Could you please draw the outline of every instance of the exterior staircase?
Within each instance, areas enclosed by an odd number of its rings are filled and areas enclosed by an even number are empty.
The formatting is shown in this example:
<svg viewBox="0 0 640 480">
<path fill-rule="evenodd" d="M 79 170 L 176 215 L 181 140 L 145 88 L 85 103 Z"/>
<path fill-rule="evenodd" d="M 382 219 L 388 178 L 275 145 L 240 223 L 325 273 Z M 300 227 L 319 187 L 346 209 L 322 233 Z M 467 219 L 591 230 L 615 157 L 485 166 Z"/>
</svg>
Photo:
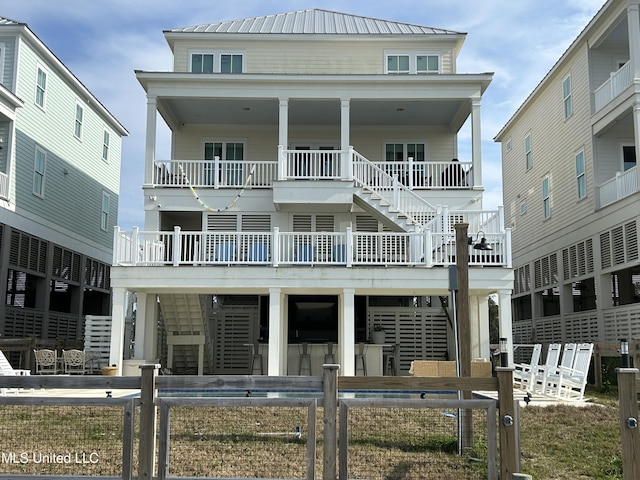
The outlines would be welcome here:
<svg viewBox="0 0 640 480">
<path fill-rule="evenodd" d="M 354 151 L 351 156 L 353 163 L 352 171 L 354 184 L 357 188 L 354 195 L 354 202 L 366 211 L 386 223 L 394 225 L 397 230 L 405 232 L 420 231 L 429 227 L 430 223 L 436 219 L 438 214 L 437 208 L 428 202 L 364 157 Z"/>
<path fill-rule="evenodd" d="M 159 300 L 165 327 L 168 351 L 167 358 L 168 365 L 174 373 L 203 375 L 205 368 L 205 351 L 210 349 L 207 344 L 208 338 L 200 295 L 196 294 L 159 294 Z"/>
</svg>

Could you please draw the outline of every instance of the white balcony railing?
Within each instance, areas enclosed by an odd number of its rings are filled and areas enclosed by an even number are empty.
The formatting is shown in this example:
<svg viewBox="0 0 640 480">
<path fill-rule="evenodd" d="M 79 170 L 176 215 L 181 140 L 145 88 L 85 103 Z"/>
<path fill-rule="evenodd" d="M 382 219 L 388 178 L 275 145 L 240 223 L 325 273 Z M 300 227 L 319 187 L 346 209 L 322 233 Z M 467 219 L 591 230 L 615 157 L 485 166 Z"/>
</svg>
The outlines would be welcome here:
<svg viewBox="0 0 640 480">
<path fill-rule="evenodd" d="M 637 165 L 623 172 L 617 172 L 615 176 L 597 187 L 597 196 L 600 209 L 637 192 L 638 190 L 638 182 Z"/>
<path fill-rule="evenodd" d="M 0 172 L 0 198 L 4 199 L 8 199 L 9 197 L 9 179 L 7 174 Z"/>
<path fill-rule="evenodd" d="M 154 162 L 153 185 L 157 187 L 232 188 L 241 188 L 246 185 L 255 188 L 270 188 L 275 180 L 324 180 L 351 179 L 354 172 L 348 169 L 355 167 L 355 161 L 365 158 L 354 152 L 349 159 L 349 152 L 317 150 L 302 151 L 296 150 L 289 151 L 281 150 L 282 171 L 278 174 L 278 160 L 249 161 L 230 161 L 217 158 L 210 160 L 158 160 Z M 472 162 L 417 162 L 410 158 L 406 161 L 382 161 L 368 162 L 389 176 L 397 178 L 400 183 L 411 190 L 426 189 L 470 189 L 473 185 Z"/>
<path fill-rule="evenodd" d="M 270 232 L 183 232 L 178 226 L 172 231 L 141 231 L 135 228 L 131 231 L 122 231 L 116 226 L 114 244 L 114 266 L 244 265 L 271 265 L 275 267 L 302 265 L 352 266 L 356 265 L 377 266 L 441 266 L 455 263 L 456 250 L 454 233 L 433 233 L 428 230 L 421 233 L 371 232 L 354 232 L 350 229 L 344 232 L 280 232 L 277 227 Z M 510 230 L 504 232 L 482 233 L 493 250 L 475 250 L 470 246 L 469 264 L 474 265 L 511 267 L 510 251 L 511 247 Z"/>
<path fill-rule="evenodd" d="M 633 82 L 631 66 L 631 62 L 626 62 L 620 69 L 615 72 L 612 72 L 609 79 L 596 89 L 594 93 L 594 105 L 596 113 L 624 91 L 631 86 Z"/>
</svg>

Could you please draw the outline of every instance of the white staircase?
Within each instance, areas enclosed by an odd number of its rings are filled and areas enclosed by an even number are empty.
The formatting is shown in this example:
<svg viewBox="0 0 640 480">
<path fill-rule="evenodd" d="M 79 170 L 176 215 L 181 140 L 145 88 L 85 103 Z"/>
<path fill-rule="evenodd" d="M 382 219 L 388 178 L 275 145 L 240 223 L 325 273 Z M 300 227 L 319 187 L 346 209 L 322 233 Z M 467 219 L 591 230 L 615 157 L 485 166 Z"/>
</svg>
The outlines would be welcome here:
<svg viewBox="0 0 640 480">
<path fill-rule="evenodd" d="M 203 312 L 199 294 L 159 294 L 159 299 L 167 337 L 167 360 L 168 366 L 174 373 L 195 374 L 202 375 L 204 371 L 205 348 L 207 339 Z"/>
<path fill-rule="evenodd" d="M 361 155 L 355 152 L 351 156 L 353 163 L 352 171 L 354 183 L 357 187 L 354 197 L 354 202 L 373 215 L 386 219 L 394 224 L 402 231 L 408 232 L 421 230 L 429 224 L 437 215 L 437 211 L 435 207 Z"/>
</svg>

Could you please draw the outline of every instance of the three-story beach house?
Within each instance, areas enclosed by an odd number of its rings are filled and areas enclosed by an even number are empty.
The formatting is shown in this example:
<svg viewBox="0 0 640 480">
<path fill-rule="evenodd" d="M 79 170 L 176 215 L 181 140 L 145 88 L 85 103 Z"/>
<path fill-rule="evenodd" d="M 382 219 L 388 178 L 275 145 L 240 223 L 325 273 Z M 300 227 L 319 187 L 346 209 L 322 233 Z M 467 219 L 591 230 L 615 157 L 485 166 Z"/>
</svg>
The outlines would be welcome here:
<svg viewBox="0 0 640 480">
<path fill-rule="evenodd" d="M 455 264 L 455 223 L 467 223 L 469 236 L 493 250 L 469 249 L 472 356 L 489 358 L 488 296 L 495 293 L 501 303 L 502 333 L 510 337 L 510 297 L 512 286 L 508 230 L 504 228 L 502 210 L 483 211 L 480 116 L 482 95 L 492 80 L 491 73 L 461 74 L 456 71 L 456 58 L 465 38 L 464 33 L 315 9 L 174 29 L 163 32 L 173 54 L 172 72 L 136 71 L 147 98 L 146 156 L 144 166 L 145 226 L 128 231 L 116 230 L 113 275 L 114 345 L 121 337 L 127 293 L 136 293 L 135 359 L 164 357 L 174 372 L 320 374 L 323 361 L 339 362 L 341 375 L 382 374 L 388 355 L 394 355 L 402 372 L 407 373 L 411 360 L 455 358 L 449 297 L 449 265 Z M 156 158 L 158 112 L 171 131 L 171 158 Z M 469 124 L 470 143 L 459 149 L 458 133 Z M 111 362 L 120 364 L 121 353 L 114 347 Z M 384 339 L 372 340 L 384 329 Z"/>
<path fill-rule="evenodd" d="M 113 231 L 117 219 L 122 137 L 129 134 L 121 124 L 30 29 L 27 24 L 0 17 L 0 299 L 0 335 L 8 337 L 83 341 L 85 315 L 107 316 L 110 312 L 110 267 L 113 256 Z"/>
<path fill-rule="evenodd" d="M 593 341 L 616 342 L 621 338 L 640 338 L 640 274 L 638 228 L 640 209 L 638 150 L 640 138 L 640 9 L 638 0 L 609 0 L 598 12 L 495 138 L 502 146 L 504 195 L 506 224 L 513 229 L 514 286 L 513 305 L 513 338 L 519 342 Z"/>
</svg>

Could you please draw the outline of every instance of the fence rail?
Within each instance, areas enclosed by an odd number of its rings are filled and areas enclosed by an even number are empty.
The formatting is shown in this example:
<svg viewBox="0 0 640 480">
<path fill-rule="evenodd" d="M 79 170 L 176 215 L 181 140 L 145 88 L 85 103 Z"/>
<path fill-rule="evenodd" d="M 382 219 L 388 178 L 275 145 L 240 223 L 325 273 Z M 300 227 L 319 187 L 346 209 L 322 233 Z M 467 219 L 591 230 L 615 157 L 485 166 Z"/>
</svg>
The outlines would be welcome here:
<svg viewBox="0 0 640 480">
<path fill-rule="evenodd" d="M 309 409 L 307 428 L 311 437 L 315 401 L 323 407 L 322 430 L 322 477 L 326 480 L 335 480 L 337 476 L 338 392 L 339 388 L 363 387 L 369 391 L 378 389 L 454 391 L 476 389 L 498 391 L 500 396 L 500 415 L 515 415 L 514 410 L 511 369 L 499 369 L 497 378 L 362 377 L 337 377 L 338 365 L 325 365 L 323 377 L 275 377 L 242 375 L 232 376 L 157 376 L 158 365 L 142 365 L 140 377 L 60 376 L 0 376 L 0 388 L 36 388 L 95 389 L 105 392 L 123 389 L 140 389 L 140 397 L 133 399 L 108 398 L 91 400 L 96 405 L 122 405 L 129 401 L 139 409 L 139 435 L 137 463 L 123 473 L 122 478 L 130 478 L 136 469 L 138 478 L 154 478 L 156 443 L 160 446 L 158 476 L 168 477 L 170 461 L 167 455 L 169 444 L 169 414 L 171 409 L 183 404 L 196 408 L 210 406 L 247 408 L 292 405 L 296 408 Z M 293 391 L 312 390 L 319 393 L 317 399 L 250 398 L 216 399 L 193 398 L 194 393 L 203 389 L 254 391 L 261 389 L 276 391 Z M 517 464 L 514 441 L 503 440 L 515 436 L 515 429 L 498 422 L 501 433 L 501 478 L 509 478 Z M 42 396 L 7 395 L 0 403 L 4 405 L 36 405 L 42 402 Z M 51 406 L 67 404 L 70 399 L 50 397 L 46 403 Z M 161 435 L 156 435 L 156 412 L 159 405 L 163 411 L 160 429 Z M 188 396 L 181 399 L 167 397 L 166 392 L 177 389 Z M 468 408 L 491 408 L 488 403 L 480 405 L 472 402 L 463 404 Z M 307 457 L 306 474 L 309 479 L 314 468 L 308 462 L 316 461 Z M 29 477 L 40 479 L 50 477 L 44 474 Z M 81 404 L 89 399 L 79 399 L 71 402 Z M 14 478 L 16 475 L 0 475 L 0 478 Z M 307 445 L 308 453 L 316 446 Z M 123 469 L 129 460 L 123 458 Z M 130 447 L 122 456 L 131 454 Z M 451 408 L 457 408 L 460 404 L 454 403 Z"/>
</svg>

